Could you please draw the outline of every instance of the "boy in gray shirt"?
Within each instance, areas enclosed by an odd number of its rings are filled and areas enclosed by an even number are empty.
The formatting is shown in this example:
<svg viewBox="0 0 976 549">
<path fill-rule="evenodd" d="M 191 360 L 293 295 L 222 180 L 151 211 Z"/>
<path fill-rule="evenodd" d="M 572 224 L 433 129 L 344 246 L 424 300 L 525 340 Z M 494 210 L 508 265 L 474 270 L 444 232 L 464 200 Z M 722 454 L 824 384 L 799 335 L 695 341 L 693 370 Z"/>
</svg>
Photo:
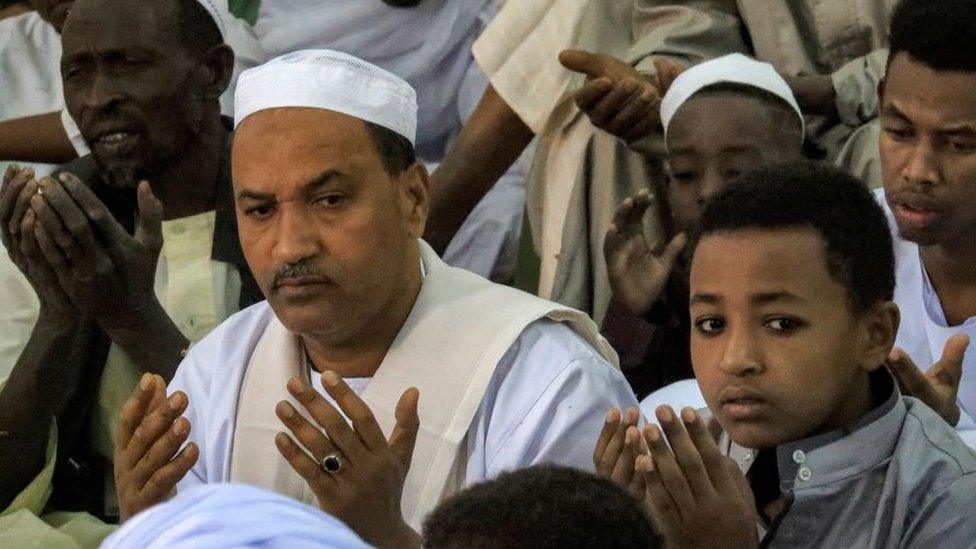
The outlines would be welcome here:
<svg viewBox="0 0 976 549">
<path fill-rule="evenodd" d="M 976 541 L 976 456 L 941 417 L 915 398 L 902 396 L 883 364 L 893 345 L 899 322 L 898 307 L 893 303 L 894 263 L 890 233 L 879 205 L 856 179 L 829 167 L 801 162 L 751 172 L 714 198 L 703 213 L 702 233 L 692 260 L 690 301 L 692 365 L 710 411 L 701 414 L 687 407 L 678 415 L 668 405 L 657 408 L 658 425 L 649 424 L 642 433 L 609 420 L 599 440 L 594 457 L 600 470 L 644 496 L 665 536 L 679 547 L 720 544 L 724 547 L 972 547 Z"/>
</svg>

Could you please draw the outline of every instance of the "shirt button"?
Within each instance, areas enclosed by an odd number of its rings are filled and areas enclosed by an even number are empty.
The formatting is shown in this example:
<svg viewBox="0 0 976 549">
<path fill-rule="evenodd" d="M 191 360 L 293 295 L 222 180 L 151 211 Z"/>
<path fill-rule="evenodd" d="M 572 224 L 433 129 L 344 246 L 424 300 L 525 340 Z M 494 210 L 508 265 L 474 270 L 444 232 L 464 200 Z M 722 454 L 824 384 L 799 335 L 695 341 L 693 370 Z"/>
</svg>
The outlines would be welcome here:
<svg viewBox="0 0 976 549">
<path fill-rule="evenodd" d="M 807 467 L 801 467 L 799 470 L 798 475 L 801 481 L 806 482 L 810 480 L 812 476 L 812 471 Z"/>
<path fill-rule="evenodd" d="M 792 457 L 795 463 L 799 464 L 803 464 L 805 461 L 805 453 L 801 450 L 797 450 L 793 453 Z"/>
</svg>

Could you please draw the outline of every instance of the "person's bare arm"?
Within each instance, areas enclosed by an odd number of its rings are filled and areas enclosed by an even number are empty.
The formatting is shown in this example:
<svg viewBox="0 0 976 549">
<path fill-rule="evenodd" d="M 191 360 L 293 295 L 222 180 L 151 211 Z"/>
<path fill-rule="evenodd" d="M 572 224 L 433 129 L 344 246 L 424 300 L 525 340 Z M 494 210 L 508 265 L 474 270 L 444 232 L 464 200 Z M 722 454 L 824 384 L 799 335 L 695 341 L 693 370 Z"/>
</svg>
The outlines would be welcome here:
<svg viewBox="0 0 976 549">
<path fill-rule="evenodd" d="M 6 172 L 0 194 L 0 225 L 4 246 L 12 261 L 28 279 L 40 302 L 40 313 L 31 335 L 0 395 L 0 471 L 0 509 L 6 509 L 44 467 L 51 422 L 58 417 L 59 439 L 69 446 L 81 424 L 76 419 L 77 413 L 65 415 L 66 410 L 86 374 L 87 358 L 94 342 L 85 335 L 91 333 L 91 321 L 84 320 L 58 285 L 55 273 L 44 260 L 35 237 L 35 217 L 28 204 L 38 187 L 32 170 L 11 166 Z"/>
<path fill-rule="evenodd" d="M 61 122 L 60 112 L 53 112 L 44 114 L 8 120 L 0 123 L 0 159 L 10 161 L 34 162 L 52 164 L 64 164 L 78 157 Z"/>
<path fill-rule="evenodd" d="M 527 126 L 495 90 L 489 86 L 456 142 L 433 174 L 431 180 L 432 204 L 424 239 L 439 253 L 443 252 L 475 206 L 519 157 L 534 137 L 532 130 Z"/>
</svg>

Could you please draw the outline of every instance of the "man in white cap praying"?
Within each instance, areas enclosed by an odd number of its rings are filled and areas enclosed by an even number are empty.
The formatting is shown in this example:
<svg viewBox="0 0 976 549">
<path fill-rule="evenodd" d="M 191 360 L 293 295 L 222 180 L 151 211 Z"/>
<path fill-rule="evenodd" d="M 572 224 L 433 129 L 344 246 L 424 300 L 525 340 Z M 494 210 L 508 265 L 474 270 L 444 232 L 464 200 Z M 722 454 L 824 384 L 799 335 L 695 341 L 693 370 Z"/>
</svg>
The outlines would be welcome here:
<svg viewBox="0 0 976 549">
<path fill-rule="evenodd" d="M 257 301 L 261 294 L 246 265 L 237 234 L 230 177 L 230 120 L 220 117 L 219 97 L 228 84 L 234 53 L 225 44 L 211 4 L 194 1 L 78 0 L 64 23 L 62 69 L 67 107 L 91 147 L 92 154 L 62 168 L 58 177 L 40 179 L 29 170 L 8 170 L 0 197 L 0 223 L 9 257 L 28 280 L 41 306 L 32 334 L 0 393 L 0 500 L 5 519 L 23 525 L 52 510 L 79 510 L 110 521 L 117 516 L 111 476 L 115 423 L 122 405 L 145 371 L 171 379 L 188 346 L 233 313 Z M 41 530 L 36 528 L 9 542 L 14 546 L 38 539 Z M 3 309 L 1 316 L 18 314 L 17 310 Z"/>
<path fill-rule="evenodd" d="M 231 318 L 190 351 L 170 386 L 170 399 L 163 403 L 159 381 L 148 377 L 119 422 L 142 433 L 118 449 L 117 473 L 121 498 L 137 510 L 165 496 L 178 478 L 180 490 L 202 483 L 245 482 L 317 504 L 359 530 L 357 524 L 383 524 L 378 515 L 391 512 L 414 531 L 439 500 L 466 485 L 542 461 L 592 469 L 592 444 L 609 407 L 637 404 L 616 363 L 615 355 L 586 316 L 444 264 L 422 239 L 428 208 L 428 175 L 414 155 L 417 104 L 414 90 L 401 78 L 356 58 L 324 49 L 291 53 L 244 73 L 238 82 L 233 160 L 235 196 L 243 251 L 267 299 Z M 391 503 L 381 499 L 412 458 L 412 466 Z M 370 543 L 390 542 L 360 532 Z M 334 407 L 352 420 L 351 429 Z"/>
<path fill-rule="evenodd" d="M 661 102 L 661 116 L 666 145 L 667 187 L 629 197 L 618 209 L 605 241 L 605 254 L 613 298 L 602 329 L 621 352 L 625 372 L 639 399 L 673 382 L 693 378 L 689 354 L 688 281 L 687 241 L 697 233 L 703 204 L 746 170 L 801 157 L 804 123 L 801 111 L 787 83 L 772 66 L 737 53 L 701 63 L 677 76 Z M 665 221 L 665 239 L 659 243 L 648 237 L 643 221 L 649 209 Z"/>
</svg>

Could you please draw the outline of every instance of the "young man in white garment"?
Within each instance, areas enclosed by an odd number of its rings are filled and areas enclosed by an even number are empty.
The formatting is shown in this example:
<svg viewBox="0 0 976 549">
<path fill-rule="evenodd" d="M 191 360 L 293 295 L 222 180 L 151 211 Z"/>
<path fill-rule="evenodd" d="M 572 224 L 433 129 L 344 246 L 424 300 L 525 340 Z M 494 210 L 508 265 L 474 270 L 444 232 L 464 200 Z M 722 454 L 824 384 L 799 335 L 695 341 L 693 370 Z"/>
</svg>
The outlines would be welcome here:
<svg viewBox="0 0 976 549">
<path fill-rule="evenodd" d="M 879 87 L 882 129 L 880 143 L 884 189 L 876 192 L 887 213 L 894 237 L 897 272 L 895 299 L 902 312 L 902 321 L 889 365 L 909 392 L 919 395 L 957 427 L 970 447 L 976 444 L 976 350 L 966 344 L 976 337 L 976 29 L 976 4 L 967 0 L 906 1 L 895 11 L 891 31 L 891 55 L 885 80 Z M 924 374 L 918 368 L 936 364 Z"/>
<path fill-rule="evenodd" d="M 445 265 L 421 239 L 428 207 L 427 174 L 413 154 L 417 110 L 414 89 L 395 75 L 348 55 L 325 49 L 291 53 L 243 74 L 238 82 L 233 160 L 236 203 L 244 253 L 268 301 L 241 312 L 192 349 L 173 380 L 167 404 L 127 408 L 119 423 L 131 429 L 150 410 L 150 425 L 117 450 L 120 497 L 139 509 L 166 495 L 177 479 L 181 490 L 204 482 L 247 482 L 319 505 L 352 525 L 370 514 L 397 511 L 368 505 L 390 475 L 364 476 L 364 461 L 382 450 L 382 460 L 413 458 L 402 492 L 402 520 L 414 530 L 441 498 L 466 485 L 535 463 L 554 462 L 590 470 L 592 446 L 607 408 L 637 403 L 616 365 L 616 356 L 586 316 Z M 353 422 L 354 434 L 322 395 L 336 400 Z M 420 422 L 414 451 L 403 445 L 405 425 L 416 431 Z M 359 393 L 366 405 L 350 413 L 346 400 Z M 146 378 L 141 394 L 150 395 L 161 382 Z M 344 493 L 325 499 L 322 483 Z M 382 430 L 366 428 L 370 409 Z M 304 450 L 281 431 L 289 430 Z"/>
</svg>

